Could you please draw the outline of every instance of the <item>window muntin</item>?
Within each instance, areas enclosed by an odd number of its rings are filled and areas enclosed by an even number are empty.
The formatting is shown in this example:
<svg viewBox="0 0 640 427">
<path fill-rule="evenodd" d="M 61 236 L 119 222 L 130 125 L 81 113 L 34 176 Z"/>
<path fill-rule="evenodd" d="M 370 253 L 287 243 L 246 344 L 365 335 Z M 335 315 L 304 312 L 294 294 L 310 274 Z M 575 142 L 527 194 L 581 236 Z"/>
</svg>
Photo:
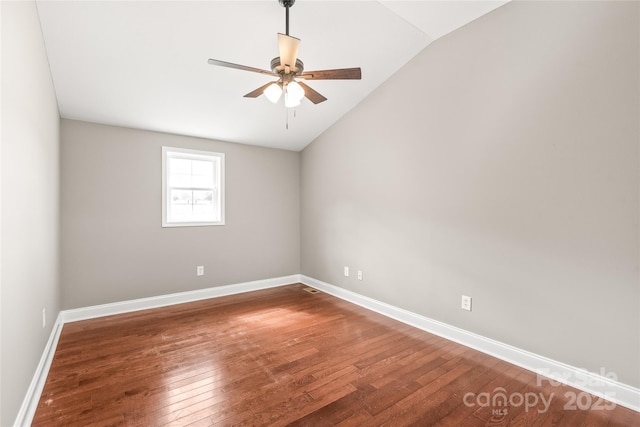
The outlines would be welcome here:
<svg viewBox="0 0 640 427">
<path fill-rule="evenodd" d="M 167 147 L 162 147 L 163 180 L 162 223 L 163 227 L 185 226 L 224 225 L 224 153 L 218 153 Z"/>
</svg>

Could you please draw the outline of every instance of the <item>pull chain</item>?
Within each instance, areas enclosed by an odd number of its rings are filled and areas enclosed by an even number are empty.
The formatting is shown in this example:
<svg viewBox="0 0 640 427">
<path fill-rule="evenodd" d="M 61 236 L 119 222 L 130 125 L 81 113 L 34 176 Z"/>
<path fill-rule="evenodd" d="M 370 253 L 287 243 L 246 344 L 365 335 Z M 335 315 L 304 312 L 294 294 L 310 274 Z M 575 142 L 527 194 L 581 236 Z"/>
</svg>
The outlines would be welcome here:
<svg viewBox="0 0 640 427">
<path fill-rule="evenodd" d="M 285 130 L 288 130 L 289 128 L 289 108 L 285 108 L 286 112 L 286 123 Z M 293 112 L 293 118 L 295 119 L 297 116 L 297 111 L 294 107 Z"/>
</svg>

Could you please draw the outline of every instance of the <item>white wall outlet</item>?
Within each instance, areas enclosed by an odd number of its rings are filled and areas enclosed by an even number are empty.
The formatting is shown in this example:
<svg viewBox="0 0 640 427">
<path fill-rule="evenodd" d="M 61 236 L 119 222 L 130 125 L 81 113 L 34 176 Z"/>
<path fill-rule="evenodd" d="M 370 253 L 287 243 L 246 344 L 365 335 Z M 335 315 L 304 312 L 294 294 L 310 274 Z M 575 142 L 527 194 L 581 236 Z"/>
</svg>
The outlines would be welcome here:
<svg viewBox="0 0 640 427">
<path fill-rule="evenodd" d="M 350 267 L 346 266 L 344 268 L 344 275 L 345 277 L 349 277 L 349 268 Z"/>
<path fill-rule="evenodd" d="M 204 266 L 197 266 L 197 270 L 196 272 L 197 276 L 203 276 L 204 274 Z"/>
<path fill-rule="evenodd" d="M 471 311 L 472 303 L 472 298 L 468 296 L 462 295 L 461 306 L 462 309 L 469 311 Z"/>
<path fill-rule="evenodd" d="M 43 308 L 42 311 L 42 328 L 45 328 L 46 326 L 46 309 Z"/>
<path fill-rule="evenodd" d="M 360 270 L 358 270 L 357 275 L 357 279 L 361 281 L 363 280 L 363 272 Z"/>
</svg>

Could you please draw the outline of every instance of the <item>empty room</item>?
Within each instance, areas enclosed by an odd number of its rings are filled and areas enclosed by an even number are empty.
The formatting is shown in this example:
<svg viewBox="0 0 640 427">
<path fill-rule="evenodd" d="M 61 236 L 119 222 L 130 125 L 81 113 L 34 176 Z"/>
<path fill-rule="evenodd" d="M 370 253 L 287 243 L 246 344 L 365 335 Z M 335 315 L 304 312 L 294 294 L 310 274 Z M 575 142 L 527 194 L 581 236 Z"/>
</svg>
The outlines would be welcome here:
<svg viewBox="0 0 640 427">
<path fill-rule="evenodd" d="M 1 0 L 0 37 L 0 426 L 490 426 L 640 426 L 640 3 L 636 1 L 402 1 L 398 0 L 120 1 Z"/>
</svg>

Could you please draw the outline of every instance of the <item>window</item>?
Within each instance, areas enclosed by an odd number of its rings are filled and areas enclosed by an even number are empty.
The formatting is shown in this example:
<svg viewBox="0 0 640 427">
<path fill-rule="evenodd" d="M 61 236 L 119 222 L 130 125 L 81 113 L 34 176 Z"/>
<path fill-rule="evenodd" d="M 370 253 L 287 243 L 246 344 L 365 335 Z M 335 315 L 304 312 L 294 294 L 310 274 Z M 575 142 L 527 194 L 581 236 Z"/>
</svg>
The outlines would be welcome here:
<svg viewBox="0 0 640 427">
<path fill-rule="evenodd" d="M 224 225 L 224 153 L 218 153 L 167 147 L 162 147 L 162 227 L 188 226 Z"/>
</svg>

